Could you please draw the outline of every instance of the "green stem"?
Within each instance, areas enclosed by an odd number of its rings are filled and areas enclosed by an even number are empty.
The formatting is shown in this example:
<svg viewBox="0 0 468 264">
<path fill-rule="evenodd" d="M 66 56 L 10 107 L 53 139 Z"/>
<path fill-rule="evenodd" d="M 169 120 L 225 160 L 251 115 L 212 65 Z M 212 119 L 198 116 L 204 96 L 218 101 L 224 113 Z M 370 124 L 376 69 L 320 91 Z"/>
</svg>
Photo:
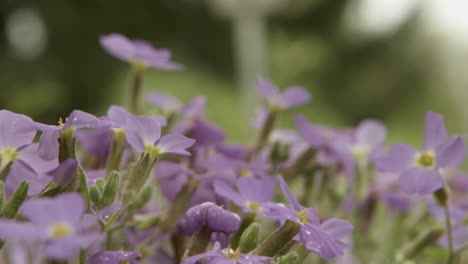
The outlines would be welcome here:
<svg viewBox="0 0 468 264">
<path fill-rule="evenodd" d="M 447 232 L 448 241 L 449 253 L 449 259 L 448 263 L 450 263 L 450 260 L 453 258 L 454 254 L 453 232 L 452 226 L 452 222 L 451 217 L 449 204 L 446 204 L 444 207 L 445 220 Z"/>
<path fill-rule="evenodd" d="M 143 76 L 144 69 L 138 66 L 140 65 L 134 65 L 132 68 L 132 73 L 129 98 L 129 112 L 130 112 L 134 114 L 140 114 L 140 99 L 142 91 L 143 77 Z"/>
<path fill-rule="evenodd" d="M 256 156 L 267 143 L 271 132 L 273 129 L 275 125 L 277 118 L 278 115 L 276 111 L 269 111 L 262 127 L 259 134 L 255 145 L 253 149 L 248 155 L 247 160 L 250 160 Z"/>
<path fill-rule="evenodd" d="M 249 253 L 255 255 L 268 256 L 273 256 L 280 251 L 282 247 L 290 241 L 294 236 L 298 234 L 300 228 L 298 224 L 289 220 L 281 227 L 281 228 L 274 232 L 270 235 L 258 246 L 254 250 Z"/>
<path fill-rule="evenodd" d="M 114 137 L 110 152 L 108 159 L 106 170 L 107 174 L 108 177 L 110 173 L 110 172 L 114 170 L 118 171 L 119 169 L 122 156 L 125 146 L 125 133 L 123 130 L 117 129 L 112 131 L 114 132 L 113 133 Z"/>
<path fill-rule="evenodd" d="M 185 259 L 189 257 L 203 253 L 206 249 L 210 241 L 211 237 L 211 233 L 209 229 L 205 227 L 204 227 L 198 231 L 193 235 L 185 252 L 183 259 Z"/>
</svg>

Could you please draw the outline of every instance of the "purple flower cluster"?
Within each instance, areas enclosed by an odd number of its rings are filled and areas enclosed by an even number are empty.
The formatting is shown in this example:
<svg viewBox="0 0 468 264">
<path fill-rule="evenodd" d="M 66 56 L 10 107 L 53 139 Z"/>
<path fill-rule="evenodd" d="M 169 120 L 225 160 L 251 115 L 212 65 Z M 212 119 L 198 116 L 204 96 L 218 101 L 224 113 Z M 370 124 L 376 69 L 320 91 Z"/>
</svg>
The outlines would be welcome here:
<svg viewBox="0 0 468 264">
<path fill-rule="evenodd" d="M 458 167 L 467 155 L 462 136 L 449 137 L 441 115 L 431 112 L 426 115 L 424 142 L 421 151 L 400 142 L 385 150 L 387 129 L 378 120 L 365 120 L 353 128 L 340 129 L 313 123 L 298 114 L 295 119 L 296 129 L 277 129 L 276 120 L 283 112 L 307 103 L 312 98 L 305 88 L 293 86 L 282 91 L 269 80 L 259 77 L 256 90 L 266 99 L 256 119 L 256 141 L 251 145 L 232 144 L 226 138 L 225 132 L 204 115 L 205 97 L 199 96 L 185 104 L 170 95 L 158 92 L 147 93 L 147 103 L 159 109 L 160 116 L 140 114 L 141 103 L 138 97 L 141 82 L 134 82 L 129 90 L 134 96 L 130 109 L 114 105 L 101 118 L 77 109 L 56 125 L 41 124 L 26 116 L 4 110 L 0 110 L 0 249 L 0 257 L 9 263 L 81 263 L 94 264 L 181 263 L 185 264 L 208 263 L 316 263 L 333 259 L 338 263 L 371 263 L 379 251 L 375 237 L 386 229 L 381 224 L 395 225 L 402 235 L 382 233 L 385 252 L 394 250 L 396 264 L 419 257 L 424 260 L 423 249 L 433 245 L 448 247 L 451 258 L 457 258 L 455 250 L 462 250 L 468 239 L 466 222 L 468 181 Z M 169 50 L 161 50 L 142 40 L 131 40 L 120 34 L 110 34 L 99 39 L 102 47 L 113 56 L 129 63 L 138 73 L 147 68 L 174 70 L 183 67 L 172 61 Z M 403 236 L 412 232 L 424 233 L 412 242 Z M 432 229 L 428 225 L 436 223 L 437 228 Z M 415 223 L 407 228 L 404 223 Z"/>
</svg>

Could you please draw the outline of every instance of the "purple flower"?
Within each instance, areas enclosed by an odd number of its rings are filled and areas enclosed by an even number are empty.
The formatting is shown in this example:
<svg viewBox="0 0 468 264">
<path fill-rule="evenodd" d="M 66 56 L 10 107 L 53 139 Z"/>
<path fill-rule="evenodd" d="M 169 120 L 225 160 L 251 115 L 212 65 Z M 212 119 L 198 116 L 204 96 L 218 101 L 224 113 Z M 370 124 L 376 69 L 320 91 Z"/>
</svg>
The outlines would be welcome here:
<svg viewBox="0 0 468 264">
<path fill-rule="evenodd" d="M 85 203 L 81 196 L 75 193 L 69 193 L 53 198 L 46 198 L 26 201 L 21 209 L 21 214 L 29 220 L 29 222 L 19 222 L 7 220 L 0 220 L 0 239 L 8 241 L 41 241 L 45 242 L 45 252 L 48 257 L 54 259 L 66 259 L 75 255 L 78 251 L 102 240 L 102 235 L 89 229 L 97 224 L 97 219 L 89 215 L 84 215 L 85 211 Z"/>
<path fill-rule="evenodd" d="M 356 160 L 366 161 L 373 158 L 384 146 L 386 135 L 386 129 L 384 125 L 380 122 L 375 120 L 365 120 L 359 124 L 353 132 L 351 144 L 348 146 L 349 150 L 353 155 Z"/>
<path fill-rule="evenodd" d="M 100 37 L 100 45 L 109 53 L 113 56 L 128 63 L 135 64 L 144 68 L 149 67 L 167 70 L 177 70 L 182 68 L 182 65 L 176 63 L 171 60 L 171 51 L 164 49 L 156 49 L 147 41 L 137 39 L 131 40 L 121 34 L 115 33 L 114 33 Z"/>
<path fill-rule="evenodd" d="M 220 243 L 216 242 L 213 247 L 211 251 L 190 257 L 184 260 L 181 264 L 192 264 L 199 263 L 200 260 L 205 259 L 207 260 L 206 264 L 249 264 L 253 263 L 257 264 L 266 263 L 264 264 L 271 263 L 272 258 L 263 256 L 259 256 L 246 254 L 242 254 L 238 251 L 234 251 L 230 248 L 222 249 Z"/>
<path fill-rule="evenodd" d="M 261 213 L 263 209 L 262 207 L 262 203 L 271 202 L 275 194 L 275 182 L 272 177 L 252 178 L 246 178 L 244 177 L 237 180 L 236 185 L 238 192 L 234 191 L 230 185 L 222 181 L 217 182 L 214 184 L 215 192 L 219 195 L 229 200 L 247 212 Z"/>
<path fill-rule="evenodd" d="M 440 169 L 453 168 L 460 164 L 464 159 L 466 154 L 465 145 L 461 137 L 457 135 L 447 140 L 447 132 L 444 126 L 443 116 L 430 112 L 426 113 L 424 144 L 420 152 L 409 145 L 402 144 L 394 144 L 390 152 L 376 158 L 375 163 L 376 168 L 385 172 L 400 173 L 399 184 L 401 190 L 409 194 L 430 194 L 439 189 L 444 185 L 442 178 L 439 172 Z"/>
<path fill-rule="evenodd" d="M 109 123 L 99 119 L 92 115 L 82 111 L 78 110 L 74 110 L 67 119 L 65 123 L 61 123 L 57 126 L 53 125 L 47 125 L 39 123 L 35 123 L 35 127 L 39 130 L 43 132 L 40 139 L 39 146 L 38 150 L 41 157 L 47 160 L 56 159 L 58 156 L 59 148 L 59 144 L 58 140 L 60 136 L 60 132 L 69 129 L 73 129 L 74 133 L 78 129 L 93 129 L 107 127 L 109 126 Z"/>
<path fill-rule="evenodd" d="M 230 234 L 238 230 L 240 223 L 240 218 L 238 215 L 223 209 L 215 204 L 210 202 L 206 202 L 190 208 L 182 219 L 178 222 L 178 230 L 187 235 L 192 235 L 198 230 L 204 227 L 208 228 L 212 232 L 221 232 L 226 234 Z"/>
<path fill-rule="evenodd" d="M 468 241 L 468 227 L 466 226 L 456 226 L 453 230 L 453 241 L 455 250 L 459 250 L 465 246 Z M 445 233 L 439 240 L 438 243 L 442 246 L 446 248 L 448 248 L 448 237 Z"/>
<path fill-rule="evenodd" d="M 141 152 L 156 153 L 154 154 L 173 153 L 183 155 L 191 155 L 186 149 L 193 145 L 195 141 L 182 135 L 176 134 L 170 134 L 160 137 L 161 133 L 161 124 L 154 119 L 154 118 L 142 116 L 132 116 L 127 119 L 125 131 L 126 131 L 126 137 L 128 142 L 136 151 Z"/>
<path fill-rule="evenodd" d="M 146 98 L 149 103 L 158 107 L 162 110 L 169 113 L 176 113 L 182 110 L 182 105 L 180 101 L 176 98 L 168 94 L 152 91 L 147 94 Z"/>
<path fill-rule="evenodd" d="M 195 122 L 192 133 L 192 137 L 196 140 L 196 146 L 221 146 L 225 139 L 225 134 L 223 130 L 213 124 L 206 121 L 202 119 L 197 119 Z"/>
<path fill-rule="evenodd" d="M 284 221 L 289 220 L 297 223 L 300 227 L 299 236 L 302 243 L 308 250 L 316 253 L 322 258 L 327 260 L 337 256 L 342 256 L 347 245 L 340 241 L 348 235 L 354 227 L 347 221 L 335 218 L 331 218 L 321 222 L 319 216 L 313 208 L 304 208 L 297 200 L 294 196 L 284 180 L 279 176 L 280 187 L 283 193 L 290 203 L 287 207 L 283 205 L 270 203 L 264 204 L 266 215 L 273 218 L 277 218 Z"/>
<path fill-rule="evenodd" d="M 118 264 L 125 263 L 132 264 L 136 264 L 140 263 L 135 259 L 142 257 L 143 256 L 139 253 L 135 252 L 121 251 L 104 251 L 93 255 L 92 257 L 88 259 L 86 263 L 89 264 Z"/>
<path fill-rule="evenodd" d="M 260 94 L 265 97 L 268 103 L 270 109 L 277 110 L 281 110 L 290 108 L 302 105 L 306 103 L 310 100 L 310 93 L 306 91 L 303 87 L 288 87 L 282 94 L 277 87 L 271 82 L 263 78 L 259 78 L 257 81 L 257 89 Z"/>
<path fill-rule="evenodd" d="M 157 178 L 161 186 L 161 191 L 166 198 L 170 201 L 174 201 L 179 193 L 188 181 L 191 176 L 191 172 L 187 169 L 177 163 L 165 161 L 159 161 L 153 169 L 153 173 Z"/>
</svg>

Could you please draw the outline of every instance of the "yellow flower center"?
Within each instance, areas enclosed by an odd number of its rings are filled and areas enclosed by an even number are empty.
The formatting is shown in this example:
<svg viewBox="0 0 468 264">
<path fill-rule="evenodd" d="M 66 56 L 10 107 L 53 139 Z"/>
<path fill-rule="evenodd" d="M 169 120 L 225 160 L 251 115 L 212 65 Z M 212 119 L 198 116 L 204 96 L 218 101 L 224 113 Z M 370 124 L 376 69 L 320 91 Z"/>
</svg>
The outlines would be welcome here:
<svg viewBox="0 0 468 264">
<path fill-rule="evenodd" d="M 163 151 L 163 149 L 150 144 L 146 144 L 145 147 L 146 153 L 148 153 L 155 157 L 158 157 Z"/>
<path fill-rule="evenodd" d="M 247 207 L 253 211 L 261 211 L 261 207 L 259 203 L 254 201 L 247 201 Z"/>
<path fill-rule="evenodd" d="M 64 126 L 64 123 L 62 118 L 60 117 L 58 122 L 58 126 L 61 128 L 65 127 Z"/>
<path fill-rule="evenodd" d="M 351 148 L 351 151 L 354 156 L 356 160 L 367 160 L 367 158 L 369 154 L 369 148 L 365 146 L 359 145 L 358 145 Z"/>
<path fill-rule="evenodd" d="M 432 151 L 427 151 L 419 153 L 418 153 L 415 158 L 415 163 L 421 167 L 427 168 L 431 168 L 435 165 L 436 161 L 436 156 L 434 152 Z"/>
<path fill-rule="evenodd" d="M 10 147 L 5 147 L 0 153 L 0 157 L 2 161 L 2 165 L 3 163 L 5 165 L 18 159 L 20 155 L 15 149 Z"/>
<path fill-rule="evenodd" d="M 296 215 L 301 223 L 304 224 L 308 224 L 309 213 L 307 209 L 304 209 L 300 211 L 296 211 Z"/>
<path fill-rule="evenodd" d="M 239 175 L 242 177 L 250 177 L 252 176 L 252 172 L 248 169 L 244 168 L 241 168 L 239 171 Z"/>
<path fill-rule="evenodd" d="M 238 248 L 234 251 L 230 248 L 228 248 L 224 254 L 224 255 L 227 259 L 234 260 L 238 260 L 240 255 L 240 249 Z"/>
<path fill-rule="evenodd" d="M 49 229 L 49 235 L 54 238 L 65 238 L 73 234 L 75 232 L 74 231 L 73 227 L 69 224 L 65 222 L 61 222 L 51 226 Z"/>
<path fill-rule="evenodd" d="M 134 70 L 138 72 L 143 72 L 148 67 L 147 63 L 146 63 L 143 61 L 138 60 L 134 60 L 130 62 L 132 63 L 131 64 Z"/>
</svg>

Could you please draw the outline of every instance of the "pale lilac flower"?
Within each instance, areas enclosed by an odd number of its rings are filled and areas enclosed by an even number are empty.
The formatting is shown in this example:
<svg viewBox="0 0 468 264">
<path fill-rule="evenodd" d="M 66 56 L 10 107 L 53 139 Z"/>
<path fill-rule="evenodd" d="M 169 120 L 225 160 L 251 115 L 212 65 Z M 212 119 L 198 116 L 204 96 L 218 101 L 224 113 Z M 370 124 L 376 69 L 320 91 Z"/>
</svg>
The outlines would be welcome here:
<svg viewBox="0 0 468 264">
<path fill-rule="evenodd" d="M 231 201 L 238 206 L 245 212 L 262 213 L 262 204 L 273 200 L 275 193 L 275 183 L 274 178 L 270 177 L 254 178 L 248 178 L 242 177 L 236 181 L 237 192 L 228 184 L 226 182 L 222 181 L 215 182 L 214 187 L 217 194 Z"/>
<path fill-rule="evenodd" d="M 45 198 L 26 201 L 21 209 L 21 213 L 30 222 L 18 222 L 10 220 L 0 220 L 0 239 L 8 241 L 41 241 L 45 242 L 45 254 L 52 259 L 66 259 L 76 255 L 80 249 L 84 249 L 95 243 L 102 241 L 102 235 L 90 229 L 97 224 L 97 219 L 93 216 L 85 215 L 85 205 L 84 201 L 80 195 L 75 193 L 69 193 L 53 198 Z"/>
<path fill-rule="evenodd" d="M 82 111 L 78 110 L 74 110 L 69 116 L 63 124 L 55 125 L 47 125 L 39 123 L 35 123 L 35 127 L 39 130 L 43 132 L 40 138 L 39 147 L 38 151 L 42 158 L 49 160 L 58 158 L 59 148 L 59 144 L 58 140 L 60 136 L 61 131 L 64 131 L 68 129 L 73 129 L 73 133 L 75 133 L 77 129 L 94 129 L 106 127 L 109 127 L 109 123 L 99 119 L 92 115 Z"/>
<path fill-rule="evenodd" d="M 148 42 L 143 40 L 136 39 L 132 40 L 118 33 L 114 33 L 100 37 L 100 45 L 109 53 L 113 56 L 128 63 L 140 65 L 143 67 L 148 67 L 167 70 L 177 70 L 182 68 L 182 65 L 171 61 L 171 51 L 164 49 L 157 49 Z"/>
<path fill-rule="evenodd" d="M 271 257 L 259 256 L 247 254 L 241 254 L 237 251 L 233 251 L 232 249 L 228 248 L 222 249 L 220 243 L 216 242 L 213 247 L 211 251 L 190 257 L 184 260 L 181 264 L 191 264 L 200 263 L 201 260 L 206 259 L 206 264 L 262 264 L 262 263 L 266 264 L 271 263 L 273 259 Z"/>
<path fill-rule="evenodd" d="M 317 254 L 324 259 L 328 260 L 337 256 L 342 256 L 347 245 L 341 241 L 344 238 L 353 230 L 353 226 L 347 221 L 335 218 L 328 219 L 322 222 L 316 212 L 313 208 L 306 208 L 299 204 L 299 203 L 283 179 L 279 177 L 280 186 L 284 195 L 290 203 L 287 207 L 281 204 L 267 203 L 263 205 L 265 209 L 265 215 L 275 219 L 279 219 L 284 221 L 289 220 L 295 222 L 300 226 L 299 237 L 305 248 Z"/>
<path fill-rule="evenodd" d="M 191 155 L 186 149 L 193 145 L 195 141 L 182 135 L 176 134 L 169 134 L 161 137 L 161 124 L 154 119 L 155 118 L 140 116 L 132 116 L 127 119 L 126 126 L 125 128 L 127 141 L 137 152 L 156 152 L 157 154 L 172 153 L 183 155 Z"/>
<path fill-rule="evenodd" d="M 441 176 L 438 170 L 456 167 L 464 160 L 466 154 L 465 145 L 461 137 L 457 136 L 447 139 L 447 134 L 442 116 L 432 112 L 428 112 L 426 116 L 424 143 L 421 152 L 410 146 L 403 144 L 394 144 L 391 151 L 375 159 L 375 164 L 376 168 L 385 172 L 392 172 L 400 174 L 399 183 L 400 188 L 405 192 L 411 194 L 430 194 L 441 188 L 444 184 Z"/>
<path fill-rule="evenodd" d="M 86 264 L 119 264 L 123 263 L 132 264 L 136 264 L 140 263 L 136 260 L 142 257 L 141 253 L 136 252 L 122 251 L 104 251 L 95 254 L 87 260 Z"/>
<path fill-rule="evenodd" d="M 288 87 L 285 91 L 281 93 L 278 88 L 270 81 L 260 77 L 257 81 L 257 89 L 260 94 L 267 99 L 268 104 L 271 109 L 278 110 L 287 109 L 302 105 L 306 103 L 310 100 L 310 93 L 302 87 L 298 87 L 294 86 L 292 87 Z"/>
<path fill-rule="evenodd" d="M 183 106 L 179 100 L 173 96 L 168 94 L 163 93 L 154 91 L 148 93 L 146 97 L 147 101 L 153 105 L 158 107 L 162 110 L 169 113 L 176 113 L 181 111 Z"/>
</svg>

